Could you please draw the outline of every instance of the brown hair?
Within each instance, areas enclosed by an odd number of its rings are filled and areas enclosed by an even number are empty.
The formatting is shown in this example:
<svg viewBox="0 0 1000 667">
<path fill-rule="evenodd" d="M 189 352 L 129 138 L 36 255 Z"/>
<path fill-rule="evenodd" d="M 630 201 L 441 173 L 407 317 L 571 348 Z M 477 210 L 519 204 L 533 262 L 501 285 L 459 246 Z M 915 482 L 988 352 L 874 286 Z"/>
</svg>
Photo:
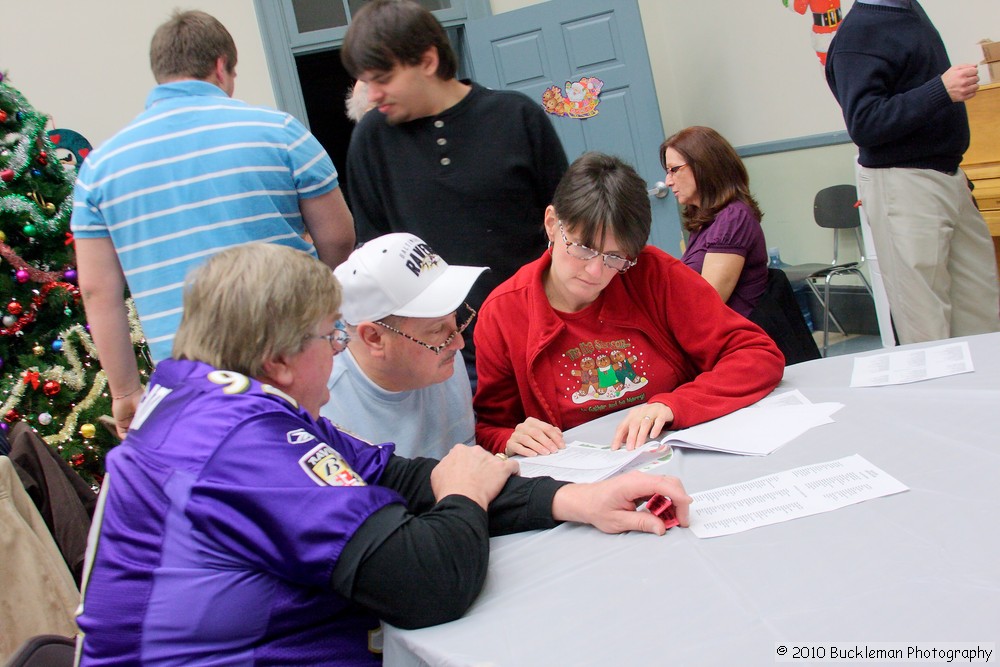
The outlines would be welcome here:
<svg viewBox="0 0 1000 667">
<path fill-rule="evenodd" d="M 647 242 L 650 231 L 652 214 L 645 183 L 633 167 L 616 157 L 597 152 L 589 152 L 582 155 L 571 164 L 557 186 L 552 201 L 556 214 L 567 229 L 577 232 L 580 244 L 593 248 L 602 248 L 607 235 L 611 233 L 631 259 L 636 258 Z"/>
<path fill-rule="evenodd" d="M 219 57 L 225 58 L 228 72 L 232 73 L 237 63 L 237 50 L 231 35 L 221 22 L 204 11 L 175 11 L 169 20 L 157 29 L 152 39 L 150 49 L 150 61 L 152 72 L 158 84 L 178 78 L 206 79 L 213 70 Z"/>
<path fill-rule="evenodd" d="M 252 377 L 262 377 L 264 361 L 300 352 L 312 329 L 325 318 L 337 314 L 341 303 L 341 288 L 329 267 L 307 253 L 285 246 L 266 243 L 250 243 L 230 248 L 215 255 L 191 272 L 185 281 L 182 320 L 173 343 L 174 358 L 201 361 L 222 370 L 230 370 Z"/>
<path fill-rule="evenodd" d="M 666 169 L 665 150 L 670 147 L 682 155 L 695 180 L 700 198 L 700 206 L 689 204 L 684 207 L 683 222 L 685 229 L 690 232 L 699 230 L 712 222 L 720 210 L 734 201 L 741 201 L 749 206 L 759 222 L 763 215 L 757 202 L 749 191 L 749 178 L 745 166 L 731 144 L 711 127 L 692 126 L 678 132 L 665 140 L 660 147 L 660 164 Z"/>
<path fill-rule="evenodd" d="M 419 64 L 423 56 L 430 47 L 436 47 L 439 59 L 437 77 L 446 81 L 455 78 L 457 73 L 457 60 L 447 35 L 443 28 L 431 12 L 411 0 L 370 0 L 354 16 L 348 28 L 341 50 L 341 59 L 345 69 L 351 76 L 356 78 L 366 71 L 388 72 L 398 64 L 410 66 Z"/>
</svg>

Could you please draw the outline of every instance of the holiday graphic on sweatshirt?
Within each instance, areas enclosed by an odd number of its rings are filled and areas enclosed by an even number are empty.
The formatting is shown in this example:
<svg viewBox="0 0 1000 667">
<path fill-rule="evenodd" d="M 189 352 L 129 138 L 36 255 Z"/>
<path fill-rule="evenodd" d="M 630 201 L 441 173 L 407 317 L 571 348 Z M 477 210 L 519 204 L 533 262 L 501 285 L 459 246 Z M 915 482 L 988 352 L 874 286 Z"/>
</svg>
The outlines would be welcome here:
<svg viewBox="0 0 1000 667">
<path fill-rule="evenodd" d="M 583 341 L 562 353 L 559 358 L 561 390 L 577 405 L 597 403 L 593 409 L 602 410 L 623 407 L 625 403 L 645 401 L 646 396 L 642 389 L 648 383 L 648 379 L 643 373 L 640 359 L 644 353 L 636 350 L 629 338 L 623 338 L 607 341 L 603 340 Z"/>
</svg>

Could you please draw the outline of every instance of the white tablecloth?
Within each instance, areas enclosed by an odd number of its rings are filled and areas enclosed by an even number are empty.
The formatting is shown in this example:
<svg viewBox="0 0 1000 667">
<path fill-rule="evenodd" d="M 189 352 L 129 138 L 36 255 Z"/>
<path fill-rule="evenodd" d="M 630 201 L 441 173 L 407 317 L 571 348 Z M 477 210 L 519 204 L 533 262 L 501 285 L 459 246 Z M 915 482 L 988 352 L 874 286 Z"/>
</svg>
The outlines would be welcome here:
<svg viewBox="0 0 1000 667">
<path fill-rule="evenodd" d="M 678 527 L 662 537 L 643 534 L 605 535 L 590 527 L 574 525 L 492 540 L 490 569 L 484 591 L 464 618 L 451 623 L 412 632 L 386 628 L 386 665 L 488 665 L 516 667 L 566 665 L 775 665 L 775 643 L 998 642 L 1000 637 L 1000 334 L 968 337 L 976 372 L 905 385 L 849 389 L 853 357 L 833 357 L 790 367 L 776 392 L 799 388 L 812 402 L 837 401 L 846 406 L 834 415 L 835 423 L 815 428 L 765 458 L 679 450 L 659 472 L 680 476 L 691 493 L 859 453 L 912 490 L 827 513 L 705 541 Z M 569 436 L 596 442 L 610 439 L 617 418 L 612 416 L 575 429 Z"/>
</svg>

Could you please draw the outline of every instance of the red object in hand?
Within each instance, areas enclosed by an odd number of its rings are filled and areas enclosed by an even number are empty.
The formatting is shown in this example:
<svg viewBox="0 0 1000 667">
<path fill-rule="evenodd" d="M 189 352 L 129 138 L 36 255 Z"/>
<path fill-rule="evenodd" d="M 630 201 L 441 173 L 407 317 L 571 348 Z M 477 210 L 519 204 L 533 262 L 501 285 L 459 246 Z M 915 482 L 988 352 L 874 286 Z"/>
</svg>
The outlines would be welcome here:
<svg viewBox="0 0 1000 667">
<path fill-rule="evenodd" d="M 679 522 L 676 517 L 675 510 L 670 499 L 660 494 L 654 494 L 647 502 L 647 509 L 654 515 L 663 520 L 667 529 L 677 526 Z"/>
</svg>

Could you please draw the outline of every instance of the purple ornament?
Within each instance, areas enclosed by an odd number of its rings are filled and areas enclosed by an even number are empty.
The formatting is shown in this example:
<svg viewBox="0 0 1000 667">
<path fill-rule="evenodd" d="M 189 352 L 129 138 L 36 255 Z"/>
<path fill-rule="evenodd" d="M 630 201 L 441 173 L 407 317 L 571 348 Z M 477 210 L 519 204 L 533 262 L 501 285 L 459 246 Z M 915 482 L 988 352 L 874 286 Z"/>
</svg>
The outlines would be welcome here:
<svg viewBox="0 0 1000 667">
<path fill-rule="evenodd" d="M 17 282 L 22 284 L 28 281 L 30 277 L 30 275 L 28 271 L 24 269 L 18 269 L 15 275 Z"/>
<path fill-rule="evenodd" d="M 8 432 L 9 428 L 9 426 L 6 422 L 0 421 L 0 428 L 4 433 Z"/>
<path fill-rule="evenodd" d="M 63 273 L 63 278 L 68 282 L 75 283 L 77 279 L 77 271 L 72 268 L 68 268 Z"/>
<path fill-rule="evenodd" d="M 2 370 L 4 364 L 4 360 L 1 356 L 0 358 L 0 370 Z"/>
</svg>

